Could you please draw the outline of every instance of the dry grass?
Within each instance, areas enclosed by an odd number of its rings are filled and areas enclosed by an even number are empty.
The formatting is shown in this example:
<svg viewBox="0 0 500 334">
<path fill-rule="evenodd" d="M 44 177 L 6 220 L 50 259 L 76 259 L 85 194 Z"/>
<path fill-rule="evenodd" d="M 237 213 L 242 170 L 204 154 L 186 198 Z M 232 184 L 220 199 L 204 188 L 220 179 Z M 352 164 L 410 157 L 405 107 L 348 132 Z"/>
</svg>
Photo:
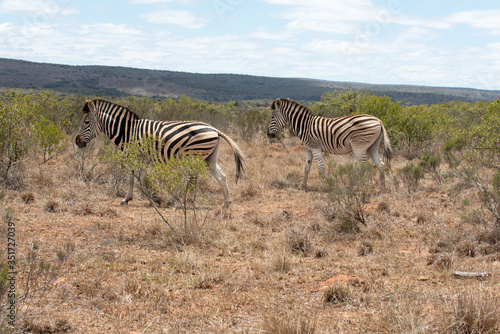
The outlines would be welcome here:
<svg viewBox="0 0 500 334">
<path fill-rule="evenodd" d="M 331 210 L 314 166 L 310 175 L 310 193 L 298 189 L 303 174 L 304 152 L 293 149 L 295 145 L 269 145 L 262 141 L 261 146 L 239 142 L 247 157 L 246 173 L 238 185 L 234 184 L 234 165 L 229 147 L 222 144 L 220 162 L 228 178 L 233 203 L 228 211 L 221 210 L 222 198 L 218 185 L 211 179 L 202 185 L 206 190 L 196 222 L 174 233 L 162 221 L 138 191 L 129 206 L 121 206 L 113 174 L 106 174 L 93 183 L 84 183 L 70 152 L 43 165 L 26 166 L 22 190 L 2 189 L 1 206 L 13 210 L 5 214 L 16 223 L 18 293 L 22 295 L 28 285 L 33 294 L 18 301 L 18 325 L 14 332 L 53 333 L 424 333 L 492 333 L 500 331 L 499 323 L 489 315 L 498 313 L 500 262 L 500 229 L 488 223 L 488 216 L 481 216 L 481 224 L 464 214 L 481 209 L 473 188 L 456 193 L 458 180 L 447 179 L 439 187 L 431 177 L 424 178 L 411 196 L 402 185 L 396 190 L 393 175 L 387 176 L 387 191 L 377 190 L 366 207 L 366 225 L 354 225 Z M 321 283 L 339 275 L 355 276 L 367 282 L 369 289 L 349 285 L 320 289 Z M 487 271 L 492 275 L 484 280 L 460 280 L 453 277 L 453 270 L 476 272 Z M 175 207 L 159 208 L 172 223 L 182 222 L 182 211 Z M 395 172 L 408 162 L 398 156 L 392 164 Z M 353 161 L 352 157 L 327 157 L 339 163 Z M 27 276 L 38 272 L 36 281 Z"/>
</svg>

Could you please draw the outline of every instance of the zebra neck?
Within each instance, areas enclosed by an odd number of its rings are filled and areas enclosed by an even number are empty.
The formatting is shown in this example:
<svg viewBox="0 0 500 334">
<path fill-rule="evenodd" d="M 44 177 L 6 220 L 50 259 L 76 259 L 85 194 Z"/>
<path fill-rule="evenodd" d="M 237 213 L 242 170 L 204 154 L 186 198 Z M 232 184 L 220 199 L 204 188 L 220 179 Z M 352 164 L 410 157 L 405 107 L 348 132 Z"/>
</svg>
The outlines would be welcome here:
<svg viewBox="0 0 500 334">
<path fill-rule="evenodd" d="M 129 140 L 128 136 L 128 132 L 130 132 L 131 128 L 130 126 L 132 121 L 125 111 L 124 113 L 120 113 L 114 116 L 112 116 L 106 113 L 102 113 L 99 118 L 102 131 L 105 135 L 113 141 L 115 145 L 119 146 L 123 143 Z"/>
<path fill-rule="evenodd" d="M 305 135 L 305 131 L 309 128 L 309 125 L 313 117 L 313 115 L 307 110 L 301 110 L 294 112 L 287 115 L 288 123 L 290 127 L 295 135 L 301 138 Z"/>
</svg>

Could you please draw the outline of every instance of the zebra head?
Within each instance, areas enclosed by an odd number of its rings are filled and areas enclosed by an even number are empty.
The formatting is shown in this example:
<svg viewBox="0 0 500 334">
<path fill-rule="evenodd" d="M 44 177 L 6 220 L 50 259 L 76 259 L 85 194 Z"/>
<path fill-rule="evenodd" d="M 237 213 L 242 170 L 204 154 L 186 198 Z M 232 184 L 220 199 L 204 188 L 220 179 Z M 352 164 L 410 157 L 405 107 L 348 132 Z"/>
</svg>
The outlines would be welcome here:
<svg viewBox="0 0 500 334">
<path fill-rule="evenodd" d="M 83 108 L 84 113 L 86 113 L 86 116 L 82 125 L 79 133 L 76 137 L 75 141 L 76 145 L 80 148 L 86 147 L 87 143 L 96 137 L 101 131 L 101 127 L 97 117 L 97 109 L 95 103 L 97 101 L 87 100 Z"/>
<path fill-rule="evenodd" d="M 275 138 L 277 134 L 278 134 L 283 130 L 287 123 L 287 121 L 282 112 L 283 105 L 286 100 L 278 98 L 273 101 L 271 105 L 271 109 L 273 110 L 270 124 L 267 131 L 268 138 Z"/>
</svg>

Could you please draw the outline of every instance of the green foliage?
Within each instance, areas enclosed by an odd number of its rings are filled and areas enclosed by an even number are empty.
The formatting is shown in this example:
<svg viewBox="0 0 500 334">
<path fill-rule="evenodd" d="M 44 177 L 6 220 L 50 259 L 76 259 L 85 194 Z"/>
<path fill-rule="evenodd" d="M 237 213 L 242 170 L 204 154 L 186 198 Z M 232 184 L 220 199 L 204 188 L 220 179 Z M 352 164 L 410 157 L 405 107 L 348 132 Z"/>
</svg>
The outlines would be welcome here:
<svg viewBox="0 0 500 334">
<path fill-rule="evenodd" d="M 500 171 L 496 173 L 492 180 L 493 192 L 500 200 Z"/>
<path fill-rule="evenodd" d="M 39 120 L 33 123 L 33 135 L 37 138 L 38 144 L 39 149 L 43 158 L 44 162 L 52 158 L 59 153 L 63 151 L 65 140 L 68 138 L 61 128 L 53 122 L 49 120 L 44 118 L 40 118 Z"/>
<path fill-rule="evenodd" d="M 419 165 L 426 173 L 430 174 L 433 179 L 438 183 L 441 184 L 442 180 L 439 169 L 441 161 L 441 157 L 437 155 L 433 155 L 429 153 L 424 153 L 421 157 L 419 164 Z"/>
<path fill-rule="evenodd" d="M 489 159 L 489 162 L 498 165 L 498 161 L 494 161 L 500 154 L 500 97 L 498 100 L 490 104 L 483 115 L 480 123 L 472 128 L 470 135 L 471 140 L 474 144 L 474 148 L 480 153 L 483 154 L 484 159 Z"/>
<path fill-rule="evenodd" d="M 261 133 L 265 132 L 269 122 L 270 116 L 269 110 L 265 111 L 253 110 L 246 111 L 242 110 L 236 113 L 237 120 L 237 124 L 241 132 L 243 139 L 247 141 L 251 141 L 255 135 Z"/>
<path fill-rule="evenodd" d="M 154 194 L 145 190 L 150 187 L 157 192 L 165 192 L 171 195 L 174 199 L 181 207 L 184 214 L 184 228 L 187 229 L 189 203 L 188 198 L 191 194 L 195 199 L 200 190 L 197 182 L 201 179 L 207 180 L 209 174 L 207 164 L 199 155 L 191 154 L 184 155 L 177 159 L 171 159 L 166 161 L 158 149 L 164 145 L 151 135 L 150 137 L 144 137 L 139 140 L 130 142 L 124 146 L 122 151 L 112 148 L 106 148 L 102 160 L 106 162 L 118 164 L 127 171 L 133 173 L 141 184 L 141 190 L 166 223 L 173 229 L 175 229 L 163 216 L 156 207 L 153 199 Z M 192 208 L 194 213 L 196 213 L 196 199 Z"/>
<path fill-rule="evenodd" d="M 404 165 L 404 167 L 398 170 L 397 176 L 406 187 L 409 194 L 415 193 L 417 189 L 420 182 L 424 176 L 424 172 L 422 167 L 416 166 L 412 163 Z"/>
<path fill-rule="evenodd" d="M 489 103 L 482 112 L 482 116 L 468 127 L 461 129 L 457 129 L 452 132 L 452 136 L 445 142 L 442 148 L 445 158 L 449 165 L 462 180 L 477 189 L 480 198 L 485 208 L 492 213 L 496 221 L 500 223 L 500 198 L 498 190 L 499 179 L 498 172 L 491 177 L 487 170 L 492 169 L 500 170 L 500 140 L 498 135 L 500 132 L 500 99 L 496 101 Z"/>
<path fill-rule="evenodd" d="M 365 224 L 365 210 L 364 206 L 368 201 L 373 193 L 374 189 L 374 179 L 376 172 L 375 168 L 372 164 L 366 163 L 358 163 L 349 163 L 337 166 L 335 165 L 330 167 L 326 181 L 328 185 L 329 193 L 329 200 L 334 209 L 341 212 L 341 217 L 346 215 L 350 218 L 358 222 Z"/>
<path fill-rule="evenodd" d="M 25 94 L 18 90 L 9 90 L 0 96 L 0 177 L 4 179 L 8 178 L 9 172 L 13 166 L 23 161 L 33 157 L 38 152 L 40 152 L 45 161 L 49 158 L 56 154 L 61 150 L 63 141 L 66 137 L 58 125 L 44 116 L 51 114 L 47 107 L 56 103 L 54 98 L 49 91 L 43 91 L 36 94 L 32 93 Z"/>
<path fill-rule="evenodd" d="M 445 118 L 443 114 L 437 111 L 431 111 L 427 106 L 421 105 L 419 106 L 407 106 L 402 109 L 398 115 L 393 115 L 394 120 L 393 125 L 394 129 L 400 134 L 400 143 L 399 147 L 404 150 L 409 157 L 417 157 L 420 150 L 428 148 L 437 137 L 437 136 L 440 131 L 438 130 L 442 125 Z"/>
<path fill-rule="evenodd" d="M 199 190 L 198 186 L 196 182 L 200 179 L 207 180 L 209 174 L 207 166 L 204 160 L 199 155 L 186 155 L 179 159 L 172 159 L 165 162 L 155 161 L 152 166 L 147 178 L 151 183 L 154 190 L 159 192 L 166 191 L 172 195 L 181 205 L 186 206 L 186 201 L 188 194 L 193 193 Z"/>
<path fill-rule="evenodd" d="M 342 91 L 338 90 L 331 92 L 327 92 L 322 95 L 321 102 L 315 103 L 310 106 L 311 110 L 316 114 L 326 117 L 336 117 L 354 114 L 368 114 L 373 115 L 381 119 L 383 123 L 387 126 L 391 124 L 391 119 L 394 115 L 398 115 L 402 107 L 399 103 L 391 101 L 390 97 L 373 95 L 366 91 L 360 91 L 348 90 Z"/>
</svg>

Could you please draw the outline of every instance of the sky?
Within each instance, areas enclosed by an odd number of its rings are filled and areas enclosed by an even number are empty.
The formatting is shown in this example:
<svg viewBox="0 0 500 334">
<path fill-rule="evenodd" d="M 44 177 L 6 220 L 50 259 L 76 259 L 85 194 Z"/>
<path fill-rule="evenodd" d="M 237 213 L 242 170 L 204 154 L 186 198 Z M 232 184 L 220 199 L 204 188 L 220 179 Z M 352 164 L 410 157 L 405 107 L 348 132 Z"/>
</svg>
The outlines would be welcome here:
<svg viewBox="0 0 500 334">
<path fill-rule="evenodd" d="M 0 0 L 0 57 L 40 62 L 73 65 L 104 65 L 202 73 L 227 73 L 277 77 L 292 77 L 378 84 L 402 84 L 447 87 L 460 87 L 500 90 L 500 2 L 496 0 L 239 0 L 86 0 Z"/>
</svg>

